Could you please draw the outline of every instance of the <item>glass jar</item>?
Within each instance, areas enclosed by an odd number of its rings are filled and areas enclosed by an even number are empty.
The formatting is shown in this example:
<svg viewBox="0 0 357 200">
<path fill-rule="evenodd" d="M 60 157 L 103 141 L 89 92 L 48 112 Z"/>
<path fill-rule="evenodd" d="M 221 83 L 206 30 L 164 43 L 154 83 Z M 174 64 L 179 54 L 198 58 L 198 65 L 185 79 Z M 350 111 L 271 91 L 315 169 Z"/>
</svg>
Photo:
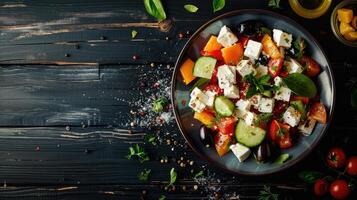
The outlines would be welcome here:
<svg viewBox="0 0 357 200">
<path fill-rule="evenodd" d="M 331 4 L 332 0 L 289 0 L 289 3 L 293 11 L 300 16 L 306 18 L 311 19 L 320 17 L 322 15 L 327 12 Z"/>
</svg>

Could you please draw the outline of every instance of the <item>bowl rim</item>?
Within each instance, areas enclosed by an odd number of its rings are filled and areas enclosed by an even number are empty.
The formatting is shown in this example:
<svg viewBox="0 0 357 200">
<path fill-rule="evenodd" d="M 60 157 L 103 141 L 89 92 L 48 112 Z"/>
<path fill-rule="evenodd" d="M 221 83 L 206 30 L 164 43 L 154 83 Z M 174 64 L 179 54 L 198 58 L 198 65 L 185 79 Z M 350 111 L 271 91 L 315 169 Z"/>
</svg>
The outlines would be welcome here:
<svg viewBox="0 0 357 200">
<path fill-rule="evenodd" d="M 357 0 L 345 0 L 343 1 L 342 1 L 335 6 L 331 14 L 330 21 L 330 25 L 333 33 L 338 40 L 345 45 L 351 47 L 357 47 L 357 41 L 354 41 L 356 42 L 346 40 L 343 36 L 339 31 L 338 29 L 337 10 L 346 6 L 354 4 L 357 6 Z"/>
<path fill-rule="evenodd" d="M 213 18 L 205 23 L 201 26 L 194 32 L 181 50 L 177 58 L 174 69 L 171 81 L 171 101 L 173 105 L 175 120 L 182 135 L 185 139 L 190 147 L 193 151 L 199 158 L 208 162 L 218 167 L 227 173 L 237 175 L 237 174 L 242 175 L 252 176 L 265 175 L 270 175 L 279 172 L 283 171 L 293 166 L 305 158 L 318 145 L 322 138 L 326 133 L 331 123 L 333 116 L 335 105 L 335 81 L 332 68 L 330 62 L 327 57 L 325 52 L 315 38 L 302 26 L 290 18 L 279 14 L 274 12 L 261 9 L 238 9 L 223 14 Z M 177 102 L 175 101 L 176 81 L 179 70 L 179 65 L 184 57 L 184 55 L 187 51 L 189 47 L 200 33 L 210 25 L 218 20 L 240 14 L 259 14 L 268 15 L 274 17 L 281 18 L 299 29 L 310 38 L 313 43 L 319 48 L 322 54 L 325 58 L 327 62 L 327 70 L 329 74 L 331 85 L 332 104 L 328 114 L 328 119 L 326 124 L 321 131 L 320 135 L 317 137 L 308 150 L 304 151 L 298 158 L 288 163 L 276 168 L 262 172 L 255 172 L 235 171 L 229 170 L 226 166 L 199 152 L 196 148 L 192 143 L 191 139 L 184 133 L 182 122 L 179 116 L 177 108 Z"/>
</svg>

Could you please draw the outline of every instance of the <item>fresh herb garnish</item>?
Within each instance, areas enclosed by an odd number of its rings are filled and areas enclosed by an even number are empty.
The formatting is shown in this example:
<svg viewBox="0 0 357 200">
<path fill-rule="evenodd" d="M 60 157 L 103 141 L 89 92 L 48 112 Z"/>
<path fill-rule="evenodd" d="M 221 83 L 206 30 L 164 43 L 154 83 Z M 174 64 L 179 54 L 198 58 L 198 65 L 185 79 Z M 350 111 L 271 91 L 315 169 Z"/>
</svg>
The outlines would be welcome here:
<svg viewBox="0 0 357 200">
<path fill-rule="evenodd" d="M 196 179 L 202 177 L 203 177 L 204 173 L 203 170 L 201 170 L 195 174 L 193 178 Z"/>
<path fill-rule="evenodd" d="M 167 184 L 168 187 L 173 185 L 176 181 L 177 177 L 177 171 L 176 173 L 175 168 L 172 168 L 170 171 L 170 180 L 168 186 Z"/>
<path fill-rule="evenodd" d="M 152 134 L 148 134 L 144 136 L 144 140 L 148 143 L 152 144 L 153 145 L 157 145 L 157 139 L 156 135 Z"/>
<path fill-rule="evenodd" d="M 144 0 L 144 5 L 147 12 L 152 16 L 161 21 L 162 20 L 166 19 L 166 14 L 163 7 L 161 0 Z"/>
<path fill-rule="evenodd" d="M 137 144 L 133 145 L 135 146 L 129 147 L 129 152 L 127 156 L 125 157 L 130 160 L 133 157 L 137 157 L 142 164 L 144 162 L 150 160 L 148 153 L 146 152 L 144 148 L 141 147 Z"/>
<path fill-rule="evenodd" d="M 264 34 L 272 35 L 272 33 L 271 29 L 270 29 L 266 27 L 260 27 L 260 33 L 264 35 L 266 35 Z"/>
<path fill-rule="evenodd" d="M 134 39 L 138 33 L 136 30 L 132 30 L 131 35 L 132 39 Z"/>
<path fill-rule="evenodd" d="M 150 172 L 151 174 L 151 169 L 145 169 L 139 173 L 138 176 L 139 181 L 146 182 L 149 178 Z"/>
<path fill-rule="evenodd" d="M 299 73 L 292 73 L 294 74 L 289 74 L 287 77 L 283 78 L 283 81 L 289 89 L 293 91 L 297 95 L 311 98 L 315 96 L 317 92 L 317 89 L 315 84 L 310 78 L 303 74 Z"/>
<path fill-rule="evenodd" d="M 184 6 L 184 7 L 188 12 L 193 13 L 197 12 L 198 11 L 198 7 L 194 6 L 196 5 L 191 4 L 187 4 L 185 5 Z"/>
<path fill-rule="evenodd" d="M 275 9 L 281 9 L 280 4 L 280 0 L 269 0 L 268 7 Z"/>
<path fill-rule="evenodd" d="M 161 97 L 153 101 L 152 106 L 152 111 L 156 112 L 157 113 L 162 112 L 165 105 L 166 105 L 167 101 L 168 100 L 164 97 Z"/>
<path fill-rule="evenodd" d="M 311 184 L 315 182 L 318 179 L 324 176 L 323 175 L 323 174 L 319 172 L 315 171 L 303 171 L 298 174 L 299 178 L 306 182 L 307 183 Z"/>
<path fill-rule="evenodd" d="M 272 89 L 272 85 L 269 83 L 270 77 L 271 79 L 270 75 L 265 75 L 257 79 L 253 74 L 250 74 L 244 77 L 244 79 L 248 81 L 250 84 L 250 86 L 247 92 L 246 97 L 249 98 L 258 93 L 264 93 L 265 90 L 270 90 Z"/>
<path fill-rule="evenodd" d="M 301 59 L 305 52 L 306 45 L 305 40 L 300 37 L 299 37 L 294 41 L 293 45 L 295 49 L 298 52 L 295 55 L 297 59 Z"/>
<path fill-rule="evenodd" d="M 278 200 L 279 194 L 272 193 L 270 187 L 265 185 L 264 184 L 264 189 L 260 191 L 258 198 L 258 200 Z"/>
<path fill-rule="evenodd" d="M 216 12 L 224 8 L 225 6 L 225 0 L 213 0 L 212 4 L 213 6 L 213 12 Z"/>
<path fill-rule="evenodd" d="M 165 200 L 166 198 L 166 196 L 164 195 L 160 195 L 159 199 L 157 200 Z"/>
<path fill-rule="evenodd" d="M 262 123 L 267 123 L 273 118 L 273 114 L 271 113 L 262 113 L 258 115 L 254 122 L 255 125 L 258 125 Z"/>
<path fill-rule="evenodd" d="M 274 162 L 276 164 L 282 164 L 287 161 L 290 157 L 290 155 L 286 153 L 285 154 L 281 154 Z"/>
</svg>

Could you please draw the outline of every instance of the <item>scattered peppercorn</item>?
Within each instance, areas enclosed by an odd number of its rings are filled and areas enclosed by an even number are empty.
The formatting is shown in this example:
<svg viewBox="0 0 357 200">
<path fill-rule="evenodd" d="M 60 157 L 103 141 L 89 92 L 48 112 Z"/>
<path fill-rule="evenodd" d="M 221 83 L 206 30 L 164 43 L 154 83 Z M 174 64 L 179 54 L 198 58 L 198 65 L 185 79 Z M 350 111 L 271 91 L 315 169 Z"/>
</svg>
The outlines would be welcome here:
<svg viewBox="0 0 357 200">
<path fill-rule="evenodd" d="M 184 36 L 184 35 L 181 31 L 178 35 L 178 36 L 181 40 Z"/>
<path fill-rule="evenodd" d="M 139 56 L 135 55 L 133 55 L 132 59 L 135 60 L 139 59 Z"/>
<path fill-rule="evenodd" d="M 66 57 L 70 57 L 71 55 L 67 53 L 66 52 L 64 56 Z"/>
<path fill-rule="evenodd" d="M 105 40 L 107 38 L 104 36 L 100 36 L 100 40 Z"/>
</svg>

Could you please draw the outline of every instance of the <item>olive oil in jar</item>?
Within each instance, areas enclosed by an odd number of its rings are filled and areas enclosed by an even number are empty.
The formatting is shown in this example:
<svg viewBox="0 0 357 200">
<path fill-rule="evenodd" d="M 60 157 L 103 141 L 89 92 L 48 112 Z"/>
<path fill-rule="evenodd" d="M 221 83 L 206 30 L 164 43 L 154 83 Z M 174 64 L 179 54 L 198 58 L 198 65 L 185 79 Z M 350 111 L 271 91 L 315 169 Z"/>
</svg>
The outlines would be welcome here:
<svg viewBox="0 0 357 200">
<path fill-rule="evenodd" d="M 289 0 L 289 3 L 293 11 L 297 14 L 305 18 L 311 19 L 319 17 L 328 11 L 329 6 L 330 7 L 332 0 Z"/>
<path fill-rule="evenodd" d="M 307 9 L 311 9 L 310 10 L 318 8 L 321 4 L 322 2 L 323 4 L 323 0 L 298 0 L 301 6 Z"/>
</svg>

